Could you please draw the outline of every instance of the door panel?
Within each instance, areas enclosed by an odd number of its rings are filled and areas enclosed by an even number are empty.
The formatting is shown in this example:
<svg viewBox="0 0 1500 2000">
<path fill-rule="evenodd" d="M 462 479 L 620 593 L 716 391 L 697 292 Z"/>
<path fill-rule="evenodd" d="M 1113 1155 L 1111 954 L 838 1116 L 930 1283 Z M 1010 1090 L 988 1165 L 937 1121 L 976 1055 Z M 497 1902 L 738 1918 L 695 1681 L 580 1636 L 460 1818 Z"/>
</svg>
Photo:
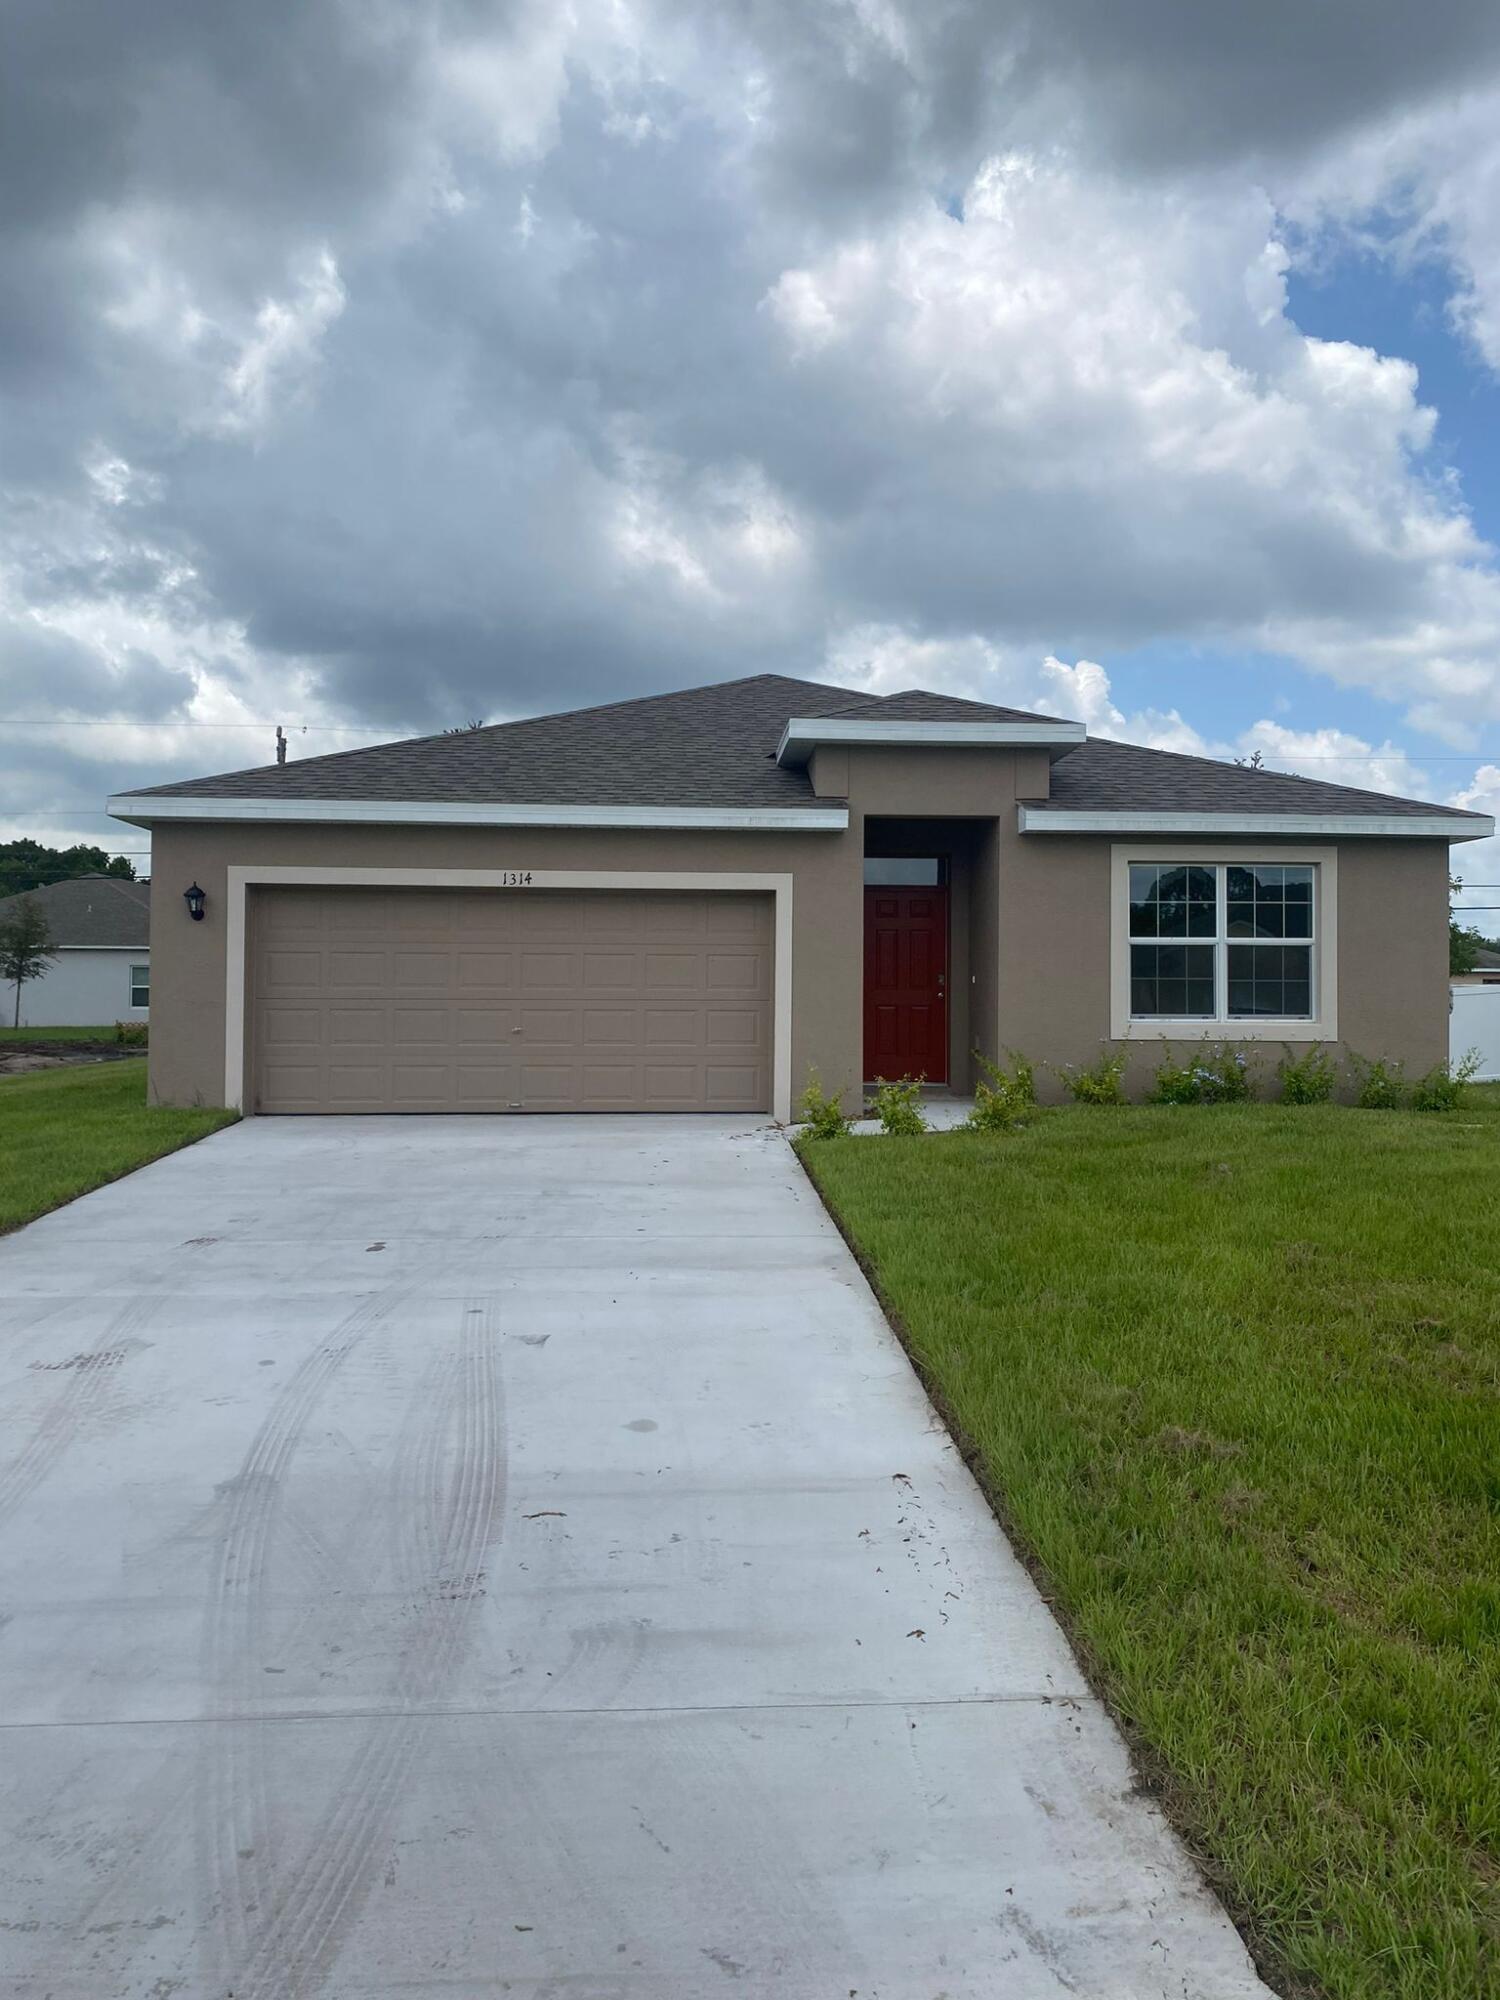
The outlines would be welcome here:
<svg viewBox="0 0 1500 2000">
<path fill-rule="evenodd" d="M 880 888 L 865 891 L 864 1071 L 866 1079 L 922 1076 L 931 1083 L 948 1081 L 947 1013 L 948 895 L 946 888 Z"/>
<path fill-rule="evenodd" d="M 642 1110 L 765 1111 L 770 1105 L 772 913 L 769 897 L 706 892 L 387 890 L 331 888 L 259 889 L 252 894 L 253 1104 L 260 1111 Z"/>
</svg>

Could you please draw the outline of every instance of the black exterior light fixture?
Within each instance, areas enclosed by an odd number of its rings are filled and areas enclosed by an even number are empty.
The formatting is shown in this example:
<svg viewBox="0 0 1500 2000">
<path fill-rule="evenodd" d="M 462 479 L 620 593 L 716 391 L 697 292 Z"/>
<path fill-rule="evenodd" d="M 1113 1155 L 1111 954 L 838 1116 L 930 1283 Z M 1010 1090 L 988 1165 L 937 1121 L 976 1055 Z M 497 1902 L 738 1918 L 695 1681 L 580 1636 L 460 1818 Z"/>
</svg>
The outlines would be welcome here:
<svg viewBox="0 0 1500 2000">
<path fill-rule="evenodd" d="M 203 920 L 205 913 L 206 894 L 195 881 L 183 894 L 191 919 L 196 922 Z"/>
</svg>

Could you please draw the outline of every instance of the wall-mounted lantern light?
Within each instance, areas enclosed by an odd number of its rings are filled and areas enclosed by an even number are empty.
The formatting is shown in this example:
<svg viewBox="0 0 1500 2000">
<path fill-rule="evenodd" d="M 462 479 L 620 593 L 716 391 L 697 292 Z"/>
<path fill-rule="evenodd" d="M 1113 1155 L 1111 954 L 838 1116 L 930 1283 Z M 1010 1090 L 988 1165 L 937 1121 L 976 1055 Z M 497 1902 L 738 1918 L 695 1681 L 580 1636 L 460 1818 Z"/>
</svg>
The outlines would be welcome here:
<svg viewBox="0 0 1500 2000">
<path fill-rule="evenodd" d="M 196 922 L 203 920 L 205 913 L 206 894 L 195 880 L 192 885 L 183 892 L 191 919 Z"/>
</svg>

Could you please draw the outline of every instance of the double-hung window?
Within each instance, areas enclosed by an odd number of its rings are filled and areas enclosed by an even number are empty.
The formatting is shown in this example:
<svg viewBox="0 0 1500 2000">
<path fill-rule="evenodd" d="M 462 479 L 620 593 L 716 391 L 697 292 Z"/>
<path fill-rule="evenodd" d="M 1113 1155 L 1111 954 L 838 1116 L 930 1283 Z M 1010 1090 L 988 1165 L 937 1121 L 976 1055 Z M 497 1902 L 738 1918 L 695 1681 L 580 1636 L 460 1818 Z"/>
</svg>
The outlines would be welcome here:
<svg viewBox="0 0 1500 2000">
<path fill-rule="evenodd" d="M 1319 867 L 1309 862 L 1130 860 L 1128 864 L 1128 985 L 1130 1021 L 1203 1023 L 1314 1022 L 1318 1018 Z"/>
<path fill-rule="evenodd" d="M 149 964 L 133 964 L 129 966 L 130 1003 L 131 1009 L 145 1009 L 149 1007 Z"/>
</svg>

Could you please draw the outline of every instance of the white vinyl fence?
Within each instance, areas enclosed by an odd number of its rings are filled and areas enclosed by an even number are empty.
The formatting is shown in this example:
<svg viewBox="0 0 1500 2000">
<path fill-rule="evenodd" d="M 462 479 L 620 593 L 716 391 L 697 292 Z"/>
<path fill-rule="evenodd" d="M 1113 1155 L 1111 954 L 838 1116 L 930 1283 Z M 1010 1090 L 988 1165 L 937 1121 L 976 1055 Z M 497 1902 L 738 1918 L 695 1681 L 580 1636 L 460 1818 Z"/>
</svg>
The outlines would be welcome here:
<svg viewBox="0 0 1500 2000">
<path fill-rule="evenodd" d="M 1471 1049 L 1479 1050 L 1481 1063 L 1476 1075 L 1478 1080 L 1491 1081 L 1500 1080 L 1500 985 L 1454 985 L 1451 989 L 1450 1027 L 1450 1056 L 1457 1062 Z"/>
</svg>

